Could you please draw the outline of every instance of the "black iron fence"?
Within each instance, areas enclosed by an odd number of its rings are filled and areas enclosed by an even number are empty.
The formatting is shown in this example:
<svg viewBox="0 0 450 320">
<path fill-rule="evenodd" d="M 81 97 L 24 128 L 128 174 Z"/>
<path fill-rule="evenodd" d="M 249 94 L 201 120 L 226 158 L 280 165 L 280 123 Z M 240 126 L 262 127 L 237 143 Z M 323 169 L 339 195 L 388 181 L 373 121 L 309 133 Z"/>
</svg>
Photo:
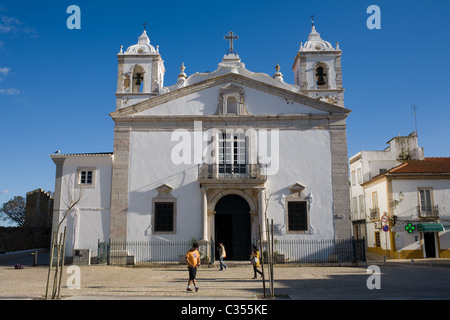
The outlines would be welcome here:
<svg viewBox="0 0 450 320">
<path fill-rule="evenodd" d="M 186 263 L 186 252 L 192 247 L 193 241 L 159 241 L 155 242 L 151 241 L 116 241 L 102 242 L 98 241 L 98 263 L 116 264 L 123 265 L 131 265 L 148 263 L 169 264 L 182 264 Z M 198 241 L 200 254 L 204 263 L 210 263 L 213 257 L 210 252 L 214 253 L 213 241 Z"/>
<path fill-rule="evenodd" d="M 274 259 L 275 263 L 349 263 L 360 261 L 366 261 L 365 250 L 365 239 L 357 240 L 352 239 L 344 240 L 338 240 L 334 239 L 330 240 L 274 240 Z M 98 241 L 98 263 L 103 263 L 121 265 L 150 264 L 185 264 L 185 257 L 186 253 L 192 246 L 192 241 L 164 241 L 152 242 L 148 241 L 126 242 L 119 242 L 115 241 L 103 242 Z M 199 250 L 203 264 L 214 263 L 214 240 L 208 241 L 198 241 L 199 245 Z M 267 256 L 266 243 L 263 242 L 261 249 L 263 257 Z"/>
<path fill-rule="evenodd" d="M 274 259 L 276 263 L 339 263 L 365 261 L 365 246 L 364 239 L 360 240 L 348 239 L 342 240 L 330 239 L 324 239 L 322 240 L 275 240 L 273 251 Z M 266 251 L 262 251 L 264 256 Z"/>
</svg>

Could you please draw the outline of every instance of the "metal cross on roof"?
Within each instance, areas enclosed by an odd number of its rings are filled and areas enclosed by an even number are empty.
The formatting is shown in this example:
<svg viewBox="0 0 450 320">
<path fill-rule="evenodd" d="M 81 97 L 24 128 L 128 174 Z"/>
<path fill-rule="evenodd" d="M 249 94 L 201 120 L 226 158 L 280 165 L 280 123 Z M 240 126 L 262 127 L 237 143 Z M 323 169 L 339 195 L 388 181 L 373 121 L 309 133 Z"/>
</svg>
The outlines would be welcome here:
<svg viewBox="0 0 450 320">
<path fill-rule="evenodd" d="M 239 38 L 237 35 L 235 35 L 231 30 L 227 36 L 224 36 L 224 40 L 225 39 L 229 40 L 230 43 L 230 47 L 228 52 L 230 53 L 234 53 L 235 52 L 233 48 L 233 40 L 235 40 Z"/>
<path fill-rule="evenodd" d="M 316 16 L 312 15 L 309 17 L 311 18 L 312 26 L 314 26 L 314 17 Z"/>
</svg>

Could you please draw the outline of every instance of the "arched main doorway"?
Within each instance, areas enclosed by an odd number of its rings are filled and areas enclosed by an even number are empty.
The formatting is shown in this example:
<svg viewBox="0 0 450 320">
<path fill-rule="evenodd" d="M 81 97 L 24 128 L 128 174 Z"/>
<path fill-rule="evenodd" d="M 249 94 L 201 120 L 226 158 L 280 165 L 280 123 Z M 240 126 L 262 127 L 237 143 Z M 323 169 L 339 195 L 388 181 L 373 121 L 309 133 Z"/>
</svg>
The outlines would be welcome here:
<svg viewBox="0 0 450 320">
<path fill-rule="evenodd" d="M 247 260 L 249 257 L 251 245 L 250 208 L 246 200 L 238 195 L 230 194 L 221 198 L 217 203 L 215 207 L 215 242 L 216 248 L 221 241 L 226 249 L 228 260 Z M 216 250 L 216 259 L 218 254 Z"/>
</svg>

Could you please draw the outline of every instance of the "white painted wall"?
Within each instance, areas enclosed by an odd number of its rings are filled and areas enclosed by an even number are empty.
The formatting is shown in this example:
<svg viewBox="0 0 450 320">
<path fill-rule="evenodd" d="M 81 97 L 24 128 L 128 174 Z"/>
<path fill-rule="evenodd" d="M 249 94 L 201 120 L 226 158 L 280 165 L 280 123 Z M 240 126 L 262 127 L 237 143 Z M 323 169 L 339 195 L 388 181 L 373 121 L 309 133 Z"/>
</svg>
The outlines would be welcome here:
<svg viewBox="0 0 450 320">
<path fill-rule="evenodd" d="M 201 194 L 197 180 L 198 170 L 198 165 L 193 163 L 189 164 L 174 164 L 171 158 L 172 148 L 179 142 L 171 141 L 171 131 L 145 132 L 136 131 L 131 133 L 130 152 L 129 199 L 127 230 L 128 241 L 141 241 L 156 240 L 162 238 L 175 241 L 179 240 L 187 241 L 193 237 L 201 238 L 202 225 Z M 174 234 L 164 234 L 153 235 L 151 225 L 152 199 L 158 195 L 156 188 L 165 183 L 173 188 L 172 195 L 177 198 L 177 218 L 176 225 L 178 231 Z"/>
<path fill-rule="evenodd" d="M 131 136 L 130 152 L 129 201 L 130 206 L 128 213 L 127 231 L 129 241 L 142 241 L 160 239 L 187 241 L 193 238 L 202 238 L 202 199 L 198 180 L 198 165 L 193 163 L 189 164 L 175 164 L 171 158 L 171 151 L 178 141 L 171 141 L 171 131 L 132 131 Z M 330 139 L 328 131 L 324 130 L 288 131 L 280 130 L 279 169 L 277 173 L 268 177 L 265 188 L 273 193 L 268 210 L 269 219 L 273 218 L 276 225 L 285 226 L 285 204 L 284 197 L 290 194 L 288 187 L 298 182 L 305 186 L 304 195 L 311 194 L 313 199 L 310 214 L 310 221 L 314 232 L 310 235 L 286 234 L 278 234 L 278 238 L 299 238 L 332 239 L 334 235 L 332 204 Z M 165 183 L 173 188 L 172 195 L 177 198 L 177 219 L 176 224 L 177 230 L 175 234 L 153 234 L 151 225 L 152 199 L 158 195 L 156 188 Z"/>
<path fill-rule="evenodd" d="M 269 94 L 252 88 L 244 87 L 245 101 L 247 105 L 247 109 L 250 114 L 263 115 L 267 114 L 271 115 L 276 114 L 325 114 L 325 112 L 300 104 L 295 102 L 289 101 L 281 97 Z"/>
<path fill-rule="evenodd" d="M 420 239 L 418 230 L 409 235 L 404 229 L 406 222 L 418 223 L 419 216 L 417 211 L 420 201 L 418 188 L 433 188 L 432 197 L 433 205 L 437 205 L 439 209 L 439 220 L 444 226 L 446 230 L 450 228 L 450 179 L 409 179 L 401 180 L 397 179 L 393 181 L 392 186 L 394 199 L 398 201 L 398 193 L 401 192 L 404 194 L 404 200 L 394 209 L 394 213 L 397 217 L 396 240 L 396 245 L 398 252 L 402 249 L 407 250 L 420 249 Z M 440 240 L 440 249 L 446 249 L 450 248 L 450 231 L 439 232 Z"/>
<path fill-rule="evenodd" d="M 385 181 L 380 181 L 379 183 L 375 184 L 364 189 L 365 196 L 366 212 L 368 218 L 366 226 L 367 226 L 367 247 L 376 247 L 375 233 L 380 231 L 380 236 L 381 248 L 390 250 L 391 246 L 390 241 L 390 231 L 385 232 L 377 226 L 380 226 L 379 222 L 373 222 L 370 218 L 370 209 L 374 209 L 373 197 L 373 193 L 376 192 L 377 194 L 379 213 L 379 218 L 388 213 L 387 185 Z"/>
<path fill-rule="evenodd" d="M 70 193 L 73 197 L 77 197 L 80 191 L 82 192 L 82 197 L 79 203 L 74 209 L 70 211 L 60 230 L 62 233 L 64 226 L 67 226 L 66 246 L 66 256 L 72 256 L 74 249 L 91 249 L 92 256 L 97 256 L 97 244 L 98 240 L 105 241 L 109 239 L 110 227 L 110 201 L 112 161 L 112 156 L 67 155 L 64 163 L 61 190 L 61 199 L 59 208 L 54 207 L 54 214 L 59 212 L 59 219 L 54 216 L 53 231 L 56 231 L 57 225 L 55 221 L 60 221 L 63 217 L 64 213 L 67 209 L 68 196 Z M 96 167 L 95 182 L 95 187 L 91 188 L 80 188 L 75 186 L 77 168 L 82 167 Z"/>
<path fill-rule="evenodd" d="M 289 187 L 297 182 L 306 187 L 302 194 L 313 196 L 310 211 L 310 224 L 312 231 L 311 235 L 286 233 L 275 235 L 279 239 L 334 239 L 333 197 L 332 192 L 330 139 L 328 130 L 307 130 L 305 131 L 280 131 L 280 159 L 279 172 L 275 175 L 269 176 L 265 186 L 267 190 L 273 192 L 268 211 L 269 219 L 274 219 L 274 224 L 282 227 L 288 225 L 284 215 L 285 209 L 285 202 L 284 198 L 290 194 Z"/>
<path fill-rule="evenodd" d="M 182 97 L 143 111 L 140 115 L 211 115 L 216 113 L 219 101 L 219 95 L 221 86 L 216 86 Z M 250 114 L 260 115 L 267 114 L 324 114 L 325 112 L 294 102 L 248 87 L 243 87 L 244 90 L 245 102 L 247 109 Z"/>
<path fill-rule="evenodd" d="M 419 188 L 432 188 L 433 205 L 437 205 L 439 209 L 439 222 L 446 226 L 450 227 L 450 180 L 444 179 L 394 179 L 392 182 L 392 199 L 398 201 L 400 191 L 404 196 L 403 201 L 398 203 L 394 210 L 394 214 L 397 218 L 396 226 L 392 227 L 387 234 L 380 229 L 375 228 L 375 224 L 368 219 L 367 226 L 367 243 L 369 247 L 375 247 L 375 231 L 379 231 L 381 235 L 381 247 L 385 250 L 387 241 L 387 248 L 391 249 L 390 238 L 390 232 L 395 231 L 395 243 L 397 251 L 408 250 L 422 250 L 421 236 L 418 230 L 411 233 L 405 232 L 405 227 L 407 223 L 417 224 L 421 222 L 428 222 L 420 219 L 417 209 L 420 203 L 419 194 L 418 192 Z M 388 204 L 387 184 L 384 180 L 371 186 L 365 188 L 366 210 L 369 215 L 369 209 L 373 207 L 372 200 L 372 193 L 376 191 L 378 195 L 378 202 L 380 213 L 380 218 L 383 214 L 388 212 Z M 439 237 L 440 249 L 446 249 L 450 248 L 450 231 L 439 232 Z"/>
</svg>

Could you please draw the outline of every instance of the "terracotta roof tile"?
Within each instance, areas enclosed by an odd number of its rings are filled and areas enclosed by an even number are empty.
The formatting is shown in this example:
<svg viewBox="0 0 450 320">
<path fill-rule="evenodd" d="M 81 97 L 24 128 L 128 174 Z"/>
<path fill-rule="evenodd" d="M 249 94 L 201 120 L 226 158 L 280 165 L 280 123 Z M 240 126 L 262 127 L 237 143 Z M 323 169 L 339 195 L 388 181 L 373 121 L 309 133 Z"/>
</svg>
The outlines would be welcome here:
<svg viewBox="0 0 450 320">
<path fill-rule="evenodd" d="M 432 158 L 426 158 L 423 160 L 412 160 L 391 169 L 388 172 L 392 174 L 415 174 L 413 173 L 422 174 L 430 174 L 434 173 L 441 174 L 450 174 L 450 157 L 434 157 Z"/>
</svg>

